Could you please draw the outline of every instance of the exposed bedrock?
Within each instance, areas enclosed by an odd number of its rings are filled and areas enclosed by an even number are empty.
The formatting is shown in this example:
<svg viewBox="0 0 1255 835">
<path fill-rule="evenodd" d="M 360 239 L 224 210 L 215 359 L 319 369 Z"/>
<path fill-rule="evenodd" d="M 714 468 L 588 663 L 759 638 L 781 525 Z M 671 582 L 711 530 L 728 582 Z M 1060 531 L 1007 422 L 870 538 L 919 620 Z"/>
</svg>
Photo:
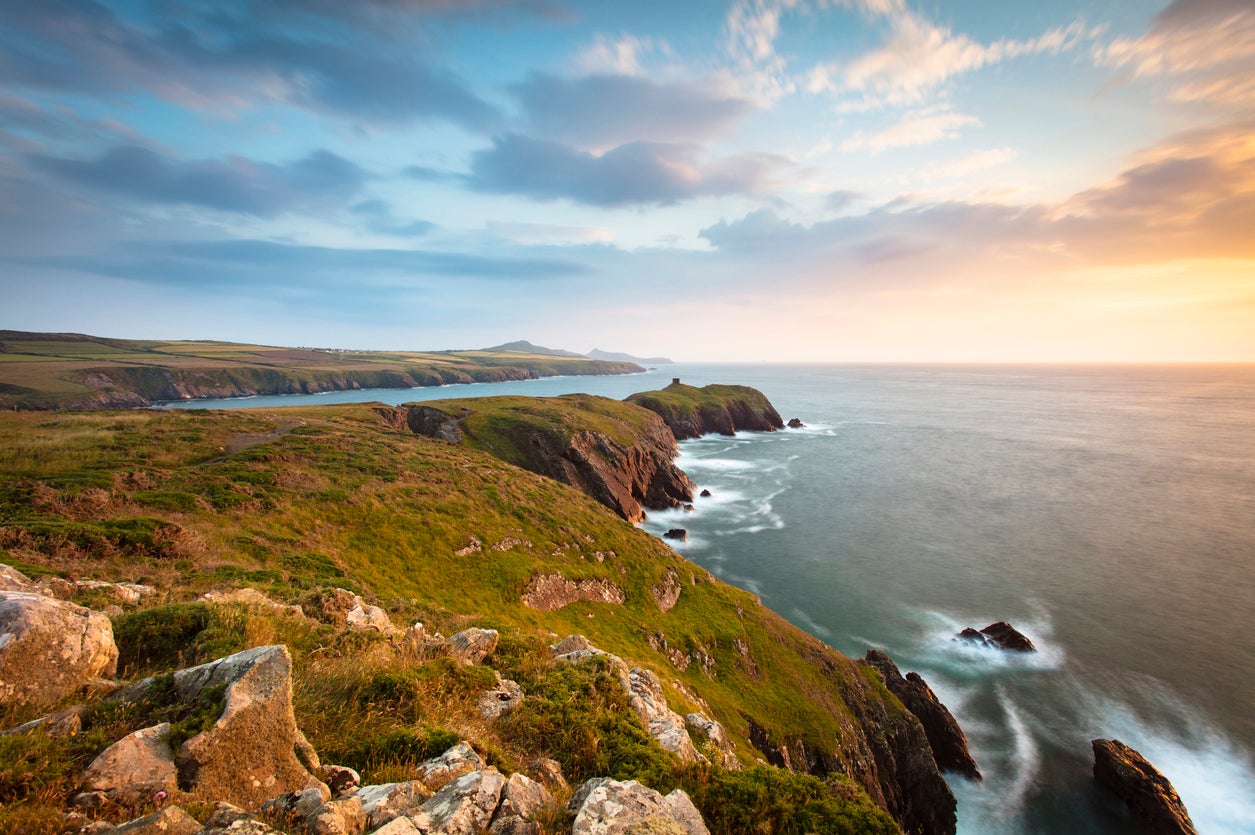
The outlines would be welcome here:
<svg viewBox="0 0 1255 835">
<path fill-rule="evenodd" d="M 680 440 L 699 437 L 708 433 L 731 435 L 739 430 L 756 431 L 774 431 L 785 427 L 782 418 L 766 397 L 759 391 L 748 386 L 710 385 L 700 388 L 682 384 L 678 380 L 663 390 L 633 394 L 627 398 L 628 402 L 644 407 L 660 415 L 676 438 Z"/>
<path fill-rule="evenodd" d="M 1123 801 L 1145 835 L 1196 835 L 1196 830 L 1182 801 L 1168 779 L 1135 750 L 1117 740 L 1096 739 L 1091 742 L 1095 760 L 1093 771 L 1097 783 Z"/>
<path fill-rule="evenodd" d="M 865 661 L 879 672 L 889 690 L 920 720 L 938 765 L 943 770 L 956 772 L 974 779 L 981 779 L 981 774 L 969 750 L 967 739 L 958 723 L 921 676 L 913 672 L 903 676 L 894 662 L 882 651 L 873 649 L 866 652 Z"/>
</svg>

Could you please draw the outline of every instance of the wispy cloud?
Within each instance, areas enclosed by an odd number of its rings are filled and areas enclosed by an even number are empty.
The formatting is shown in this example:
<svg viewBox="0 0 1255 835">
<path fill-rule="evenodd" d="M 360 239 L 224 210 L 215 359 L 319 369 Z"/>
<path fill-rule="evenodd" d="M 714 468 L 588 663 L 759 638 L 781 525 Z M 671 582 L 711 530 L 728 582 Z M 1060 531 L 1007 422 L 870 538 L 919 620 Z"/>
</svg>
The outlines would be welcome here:
<svg viewBox="0 0 1255 835">
<path fill-rule="evenodd" d="M 1100 64 L 1131 70 L 1136 77 L 1165 78 L 1169 84 L 1169 97 L 1176 101 L 1207 102 L 1224 106 L 1248 107 L 1255 103 L 1255 6 L 1245 0 L 1175 0 L 1157 16 L 1150 30 L 1140 38 L 1116 40 L 1096 52 Z"/>
<path fill-rule="evenodd" d="M 640 75 L 643 71 L 641 60 L 646 55 L 672 56 L 673 52 L 667 40 L 647 37 L 638 37 L 629 33 L 622 34 L 616 38 L 611 38 L 599 32 L 591 43 L 579 50 L 570 64 L 578 75 Z"/>
<path fill-rule="evenodd" d="M 1007 147 L 979 150 L 950 160 L 928 164 L 921 169 L 920 176 L 926 179 L 955 179 L 1002 165 L 1015 159 L 1018 155 L 1015 149 Z"/>
<path fill-rule="evenodd" d="M 872 132 L 857 132 L 841 145 L 843 151 L 869 150 L 875 153 L 891 148 L 927 144 L 957 137 L 962 127 L 981 124 L 979 118 L 953 111 L 947 106 L 936 106 L 907 112 L 895 123 L 881 130 Z"/>
</svg>

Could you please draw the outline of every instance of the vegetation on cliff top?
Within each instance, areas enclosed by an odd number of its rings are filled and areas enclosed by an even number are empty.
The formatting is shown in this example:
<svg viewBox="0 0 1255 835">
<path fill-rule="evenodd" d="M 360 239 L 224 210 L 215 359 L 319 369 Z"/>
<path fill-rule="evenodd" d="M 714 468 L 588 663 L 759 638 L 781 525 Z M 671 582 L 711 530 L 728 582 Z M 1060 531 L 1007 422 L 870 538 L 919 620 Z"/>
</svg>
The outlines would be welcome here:
<svg viewBox="0 0 1255 835">
<path fill-rule="evenodd" d="M 0 561 L 33 573 L 148 583 L 160 591 L 140 609 L 129 603 L 115 619 L 126 675 L 160 672 L 252 645 L 288 644 L 297 665 L 297 720 L 326 760 L 360 766 L 370 781 L 403 779 L 409 767 L 454 735 L 471 739 L 504 769 L 518 768 L 540 752 L 559 759 L 573 779 L 600 773 L 691 790 L 715 831 L 740 832 L 748 819 L 776 820 L 767 831 L 893 831 L 890 820 L 850 781 L 831 784 L 761 768 L 735 775 L 704 766 L 684 766 L 647 737 L 597 670 L 556 666 L 546 650 L 553 637 L 582 632 L 600 647 L 659 673 L 675 710 L 703 710 L 723 723 L 746 765 L 759 757 L 749 740 L 751 724 L 764 728 L 773 745 L 800 742 L 838 765 L 865 734 L 857 717 L 872 708 L 897 722 L 904 712 L 874 674 L 790 625 L 743 591 L 728 586 L 580 493 L 483 453 L 399 431 L 368 404 L 246 412 L 9 413 L 0 416 Z M 386 641 L 273 614 L 191 602 L 211 588 L 244 586 L 296 603 L 335 586 L 359 591 L 387 608 L 398 626 L 419 620 L 448 633 L 472 624 L 496 628 L 504 633 L 493 663 L 531 696 L 515 719 L 490 726 L 473 709 L 482 671 L 402 659 Z M 0 803 L 43 809 L 90 751 L 58 755 L 65 766 L 51 782 L 31 773 L 31 753 L 0 741 Z M 613 582 L 626 593 L 623 605 L 578 601 L 550 613 L 526 607 L 519 598 L 532 577 L 552 572 Z M 561 423 L 569 405 L 601 416 L 614 431 L 631 431 L 634 410 L 566 397 L 556 415 L 540 405 L 535 421 Z M 683 587 L 678 605 L 663 613 L 651 590 L 673 578 Z M 481 439 L 500 438 L 491 410 L 468 419 L 469 434 Z M 30 717 L 9 710 L 4 726 Z"/>
<path fill-rule="evenodd" d="M 645 370 L 634 363 L 500 351 L 399 352 L 290 348 L 211 341 L 151 341 L 112 339 L 84 335 L 0 331 L 0 408 L 57 409 L 147 405 L 155 401 L 262 394 L 301 393 L 358 388 L 401 388 L 459 383 L 499 381 L 561 375 L 622 374 Z"/>
</svg>

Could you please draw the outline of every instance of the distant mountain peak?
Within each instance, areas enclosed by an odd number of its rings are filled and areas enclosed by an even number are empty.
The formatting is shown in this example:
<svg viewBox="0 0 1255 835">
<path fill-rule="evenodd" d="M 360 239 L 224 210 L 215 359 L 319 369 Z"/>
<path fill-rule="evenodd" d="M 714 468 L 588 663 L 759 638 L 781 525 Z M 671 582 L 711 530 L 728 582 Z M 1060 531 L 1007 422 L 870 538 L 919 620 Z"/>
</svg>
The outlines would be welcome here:
<svg viewBox="0 0 1255 835">
<path fill-rule="evenodd" d="M 589 359 L 632 362 L 643 365 L 654 364 L 673 364 L 674 360 L 664 357 L 639 357 L 621 352 L 610 352 L 595 348 L 586 355 Z"/>
<path fill-rule="evenodd" d="M 489 352 L 513 352 L 549 356 L 580 358 L 585 358 L 585 355 L 574 352 L 535 345 L 526 340 L 517 340 L 481 350 Z"/>
</svg>

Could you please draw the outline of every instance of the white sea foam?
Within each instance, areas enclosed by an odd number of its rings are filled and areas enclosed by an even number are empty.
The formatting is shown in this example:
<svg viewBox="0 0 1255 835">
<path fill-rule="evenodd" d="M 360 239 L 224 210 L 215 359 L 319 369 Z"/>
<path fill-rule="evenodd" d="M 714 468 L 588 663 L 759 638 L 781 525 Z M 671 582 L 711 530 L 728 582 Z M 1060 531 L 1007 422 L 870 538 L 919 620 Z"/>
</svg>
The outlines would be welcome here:
<svg viewBox="0 0 1255 835">
<path fill-rule="evenodd" d="M 833 634 L 831 630 L 818 623 L 814 620 L 803 610 L 796 607 L 790 610 L 791 619 L 802 624 L 811 634 L 825 638 L 831 639 Z"/>
<path fill-rule="evenodd" d="M 1065 665 L 1066 653 L 1062 645 L 1052 641 L 1053 627 L 1041 612 L 1019 621 L 1017 627 L 1037 646 L 1038 652 L 1009 651 L 967 640 L 956 640 L 956 636 L 964 627 L 982 628 L 997 619 L 987 615 L 960 617 L 934 610 L 926 610 L 919 614 L 924 623 L 920 646 L 910 653 L 931 669 L 936 669 L 960 679 L 974 679 L 1016 670 L 1059 670 Z"/>
</svg>

